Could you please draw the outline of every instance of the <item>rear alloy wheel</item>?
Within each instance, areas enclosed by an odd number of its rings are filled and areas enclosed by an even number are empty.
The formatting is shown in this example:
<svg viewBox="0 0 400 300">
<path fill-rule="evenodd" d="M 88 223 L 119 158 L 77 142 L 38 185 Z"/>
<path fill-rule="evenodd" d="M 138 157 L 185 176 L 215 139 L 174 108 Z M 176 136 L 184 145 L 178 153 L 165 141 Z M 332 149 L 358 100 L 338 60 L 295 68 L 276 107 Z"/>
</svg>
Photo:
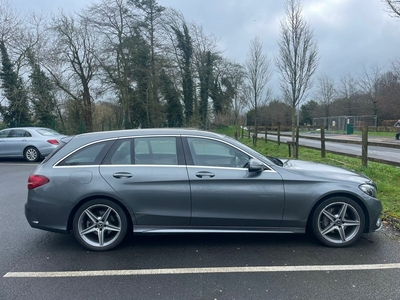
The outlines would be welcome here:
<svg viewBox="0 0 400 300">
<path fill-rule="evenodd" d="M 28 146 L 24 151 L 24 158 L 29 162 L 34 162 L 38 161 L 40 157 L 40 153 L 39 152 L 35 147 L 31 146 Z"/>
<path fill-rule="evenodd" d="M 323 244 L 333 247 L 344 247 L 349 246 L 358 240 L 364 231 L 365 223 L 365 218 L 364 213 L 360 206 L 352 199 L 341 197 L 335 197 L 324 201 L 317 207 L 312 217 L 312 227 L 315 235 Z"/>
<path fill-rule="evenodd" d="M 99 251 L 104 251 L 112 249 L 122 242 L 126 235 L 128 224 L 126 215 L 119 205 L 109 200 L 103 199 L 98 199 L 96 200 L 92 200 L 82 205 L 75 214 L 73 222 L 73 231 L 76 238 L 83 246 L 90 250 Z"/>
</svg>

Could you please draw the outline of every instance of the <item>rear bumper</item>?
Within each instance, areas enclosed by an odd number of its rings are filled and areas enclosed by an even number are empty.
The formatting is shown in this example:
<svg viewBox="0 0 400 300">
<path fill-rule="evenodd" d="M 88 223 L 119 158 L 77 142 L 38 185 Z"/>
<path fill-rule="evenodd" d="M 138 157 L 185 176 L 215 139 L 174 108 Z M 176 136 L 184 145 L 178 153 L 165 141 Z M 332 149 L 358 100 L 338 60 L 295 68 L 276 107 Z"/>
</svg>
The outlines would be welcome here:
<svg viewBox="0 0 400 300">
<path fill-rule="evenodd" d="M 61 207 L 53 207 L 52 205 L 40 203 L 41 202 L 28 201 L 25 205 L 25 216 L 28 222 L 32 228 L 34 228 L 60 233 L 68 233 L 68 215 L 65 213 L 66 209 L 63 210 Z"/>
</svg>

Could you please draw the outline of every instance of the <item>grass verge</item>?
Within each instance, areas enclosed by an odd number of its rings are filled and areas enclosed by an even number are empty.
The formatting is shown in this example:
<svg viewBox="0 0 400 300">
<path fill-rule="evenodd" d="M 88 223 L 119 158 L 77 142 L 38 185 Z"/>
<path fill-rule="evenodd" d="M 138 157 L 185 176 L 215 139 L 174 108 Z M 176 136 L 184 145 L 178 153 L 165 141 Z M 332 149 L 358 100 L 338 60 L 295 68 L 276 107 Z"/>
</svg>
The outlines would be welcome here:
<svg viewBox="0 0 400 300">
<path fill-rule="evenodd" d="M 383 213 L 393 218 L 400 219 L 400 168 L 395 166 L 386 165 L 381 163 L 369 162 L 367 167 L 362 167 L 361 159 L 354 158 L 335 154 L 327 153 L 325 158 L 321 158 L 321 153 L 317 150 L 306 148 L 299 146 L 299 159 L 327 164 L 341 167 L 352 170 L 365 175 L 372 179 L 378 185 L 378 197 L 381 201 L 383 205 Z M 253 148 L 262 154 L 283 158 L 288 158 L 288 148 L 286 144 L 279 145 L 275 142 L 271 141 L 258 140 L 256 147 L 253 147 L 251 139 L 245 137 L 239 139 L 239 141 Z M 234 136 L 235 129 L 231 127 L 222 127 L 214 130 L 219 133 Z"/>
</svg>

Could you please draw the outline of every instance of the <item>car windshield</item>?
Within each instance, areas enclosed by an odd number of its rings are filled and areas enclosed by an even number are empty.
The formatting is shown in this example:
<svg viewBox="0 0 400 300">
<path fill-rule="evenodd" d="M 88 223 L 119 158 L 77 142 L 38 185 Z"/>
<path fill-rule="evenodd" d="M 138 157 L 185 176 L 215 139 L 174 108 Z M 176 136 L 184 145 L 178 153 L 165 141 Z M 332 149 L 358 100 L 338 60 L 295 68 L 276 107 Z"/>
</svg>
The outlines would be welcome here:
<svg viewBox="0 0 400 300">
<path fill-rule="evenodd" d="M 42 129 L 35 130 L 38 132 L 38 133 L 44 136 L 48 136 L 61 135 L 61 134 L 51 129 L 42 128 Z"/>
</svg>

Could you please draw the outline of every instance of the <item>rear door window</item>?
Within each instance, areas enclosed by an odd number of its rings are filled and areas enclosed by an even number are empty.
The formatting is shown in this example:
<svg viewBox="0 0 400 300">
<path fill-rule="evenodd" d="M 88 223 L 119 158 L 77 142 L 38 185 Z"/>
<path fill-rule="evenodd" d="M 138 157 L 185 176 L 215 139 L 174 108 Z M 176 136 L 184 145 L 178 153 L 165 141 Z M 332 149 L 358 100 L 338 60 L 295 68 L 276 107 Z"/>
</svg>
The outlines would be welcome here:
<svg viewBox="0 0 400 300">
<path fill-rule="evenodd" d="M 105 165 L 128 165 L 132 164 L 132 139 L 120 139 L 122 140 L 118 140 L 109 152 L 109 153 L 102 164 Z"/>
<path fill-rule="evenodd" d="M 143 138 L 134 138 L 134 158 L 135 164 L 165 165 L 178 165 L 178 160 L 177 141 L 176 137 L 147 137 Z"/>
</svg>

